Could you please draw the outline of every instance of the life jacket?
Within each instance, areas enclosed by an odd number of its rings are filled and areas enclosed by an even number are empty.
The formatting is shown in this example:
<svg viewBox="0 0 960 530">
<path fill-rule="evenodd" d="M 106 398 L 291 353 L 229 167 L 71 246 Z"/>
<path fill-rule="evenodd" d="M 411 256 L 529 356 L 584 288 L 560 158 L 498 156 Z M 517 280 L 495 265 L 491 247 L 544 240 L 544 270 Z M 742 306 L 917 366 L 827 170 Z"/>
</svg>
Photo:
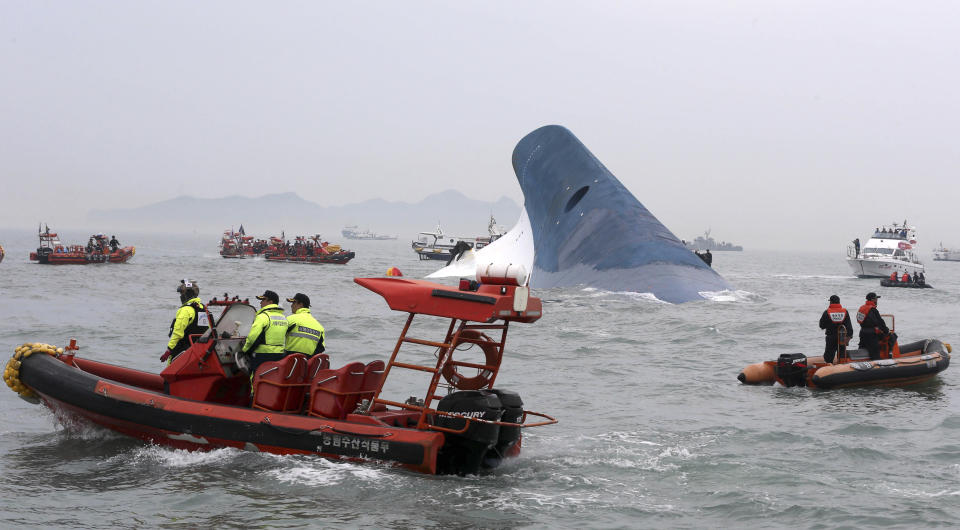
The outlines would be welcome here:
<svg viewBox="0 0 960 530">
<path fill-rule="evenodd" d="M 324 328 L 311 314 L 309 308 L 301 308 L 294 314 L 287 316 L 288 327 L 286 334 L 285 348 L 287 352 L 302 353 L 308 356 L 325 351 Z"/>
<path fill-rule="evenodd" d="M 909 282 L 910 278 L 908 273 L 905 272 L 902 276 L 902 278 L 901 278 L 903 282 Z"/>
<path fill-rule="evenodd" d="M 871 309 L 876 307 L 876 303 L 872 301 L 866 301 L 858 310 L 856 318 L 858 323 L 862 325 L 867 315 Z"/>
<path fill-rule="evenodd" d="M 892 281 L 896 282 L 897 280 L 897 274 L 896 272 L 892 272 L 889 278 Z"/>
<path fill-rule="evenodd" d="M 194 299 L 182 305 L 181 308 L 186 307 L 193 310 L 193 316 L 190 322 L 184 330 L 183 336 L 176 346 L 171 351 L 175 354 L 185 351 L 189 343 L 188 337 L 191 335 L 203 334 L 209 327 L 209 319 L 203 304 Z M 172 336 L 176 322 L 176 315 L 170 325 L 168 337 Z"/>
<path fill-rule="evenodd" d="M 835 324 L 842 325 L 844 321 L 848 314 L 846 309 L 839 304 L 830 304 L 827 309 L 827 312 L 831 321 Z"/>
<path fill-rule="evenodd" d="M 244 351 L 255 353 L 283 353 L 288 324 L 281 308 L 274 304 L 270 304 L 258 311 L 253 325 L 260 324 L 261 332 L 252 342 L 248 341 L 244 347 Z"/>
</svg>

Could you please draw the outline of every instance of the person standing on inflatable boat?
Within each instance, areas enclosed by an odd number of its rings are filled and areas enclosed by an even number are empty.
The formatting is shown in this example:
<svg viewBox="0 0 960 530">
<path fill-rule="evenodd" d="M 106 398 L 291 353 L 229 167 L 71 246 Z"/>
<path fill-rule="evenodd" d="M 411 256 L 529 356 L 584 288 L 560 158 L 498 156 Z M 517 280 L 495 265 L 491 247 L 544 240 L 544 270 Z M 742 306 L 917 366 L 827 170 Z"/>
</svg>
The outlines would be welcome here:
<svg viewBox="0 0 960 530">
<path fill-rule="evenodd" d="M 209 318 L 205 308 L 199 297 L 199 287 L 195 280 L 183 279 L 177 289 L 181 303 L 170 326 L 169 339 L 165 353 L 160 358 L 161 362 L 171 360 L 184 351 L 190 346 L 189 336 L 204 333 L 210 325 Z"/>
<path fill-rule="evenodd" d="M 889 330 L 885 322 L 881 316 L 877 308 L 877 300 L 879 297 L 875 292 L 871 292 L 866 295 L 866 302 L 858 309 L 857 320 L 861 327 L 859 334 L 859 342 L 858 347 L 867 349 L 871 360 L 880 360 L 879 343 L 879 335 L 885 335 L 889 334 Z"/>
<path fill-rule="evenodd" d="M 839 358 L 844 357 L 846 350 L 846 345 L 853 333 L 852 323 L 847 310 L 840 305 L 840 299 L 836 294 L 829 297 L 829 306 L 823 313 L 819 323 L 819 327 L 825 330 L 825 338 L 826 344 L 823 356 L 825 362 L 832 364 L 837 353 L 839 352 Z M 841 343 L 839 337 L 839 332 L 841 328 L 845 328 L 845 340 Z"/>
</svg>

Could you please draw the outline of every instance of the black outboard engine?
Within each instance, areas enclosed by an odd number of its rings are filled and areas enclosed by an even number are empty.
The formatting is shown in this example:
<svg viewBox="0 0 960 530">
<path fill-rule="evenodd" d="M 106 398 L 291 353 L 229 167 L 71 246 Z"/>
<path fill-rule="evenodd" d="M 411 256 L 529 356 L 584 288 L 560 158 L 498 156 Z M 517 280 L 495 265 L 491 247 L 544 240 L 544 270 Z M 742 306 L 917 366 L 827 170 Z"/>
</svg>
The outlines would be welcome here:
<svg viewBox="0 0 960 530">
<path fill-rule="evenodd" d="M 496 445 L 488 451 L 483 461 L 483 467 L 488 468 L 496 468 L 507 454 L 519 441 L 521 437 L 521 428 L 504 426 L 500 425 L 499 436 Z M 523 403 L 518 393 L 508 390 L 492 389 L 488 391 L 498 396 L 503 407 L 502 422 L 507 422 L 520 424 L 523 420 Z"/>
<path fill-rule="evenodd" d="M 479 422 L 470 422 L 469 428 L 461 434 L 444 433 L 446 440 L 438 455 L 438 473 L 465 475 L 477 473 L 481 468 L 485 454 L 498 443 L 501 429 L 498 425 Z M 455 391 L 438 401 L 437 410 L 490 421 L 500 421 L 503 414 L 503 407 L 497 394 L 484 390 Z M 463 429 L 468 420 L 464 419 L 437 415 L 434 422 L 436 426 L 456 430 Z"/>
<path fill-rule="evenodd" d="M 801 353 L 788 353 L 779 355 L 775 372 L 778 379 L 787 387 L 800 386 L 806 386 L 807 376 L 807 360 L 805 355 Z"/>
</svg>

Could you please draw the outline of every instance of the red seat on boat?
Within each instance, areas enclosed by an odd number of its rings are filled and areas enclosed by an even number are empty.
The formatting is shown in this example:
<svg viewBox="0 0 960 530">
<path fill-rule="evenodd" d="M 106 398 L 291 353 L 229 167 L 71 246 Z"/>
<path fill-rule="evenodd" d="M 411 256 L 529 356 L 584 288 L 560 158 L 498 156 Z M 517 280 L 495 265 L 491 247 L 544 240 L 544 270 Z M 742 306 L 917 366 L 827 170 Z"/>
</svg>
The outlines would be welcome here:
<svg viewBox="0 0 960 530">
<path fill-rule="evenodd" d="M 329 356 L 323 352 L 319 354 L 316 354 L 310 357 L 308 363 L 308 381 L 313 381 L 320 369 L 329 369 L 330 367 Z"/>
<path fill-rule="evenodd" d="M 285 412 L 297 412 L 301 410 L 308 382 L 308 365 L 306 357 L 301 354 L 291 354 L 278 361 L 264 363 L 259 366 L 253 380 L 254 397 L 252 407 L 258 409 Z"/>
<path fill-rule="evenodd" d="M 335 370 L 329 369 L 320 369 L 311 381 L 309 414 L 335 419 L 344 419 L 347 414 L 353 412 L 356 406 L 359 391 L 363 382 L 365 366 L 361 363 L 355 361 Z"/>
<path fill-rule="evenodd" d="M 385 365 L 384 361 L 380 360 L 376 360 L 367 364 L 364 370 L 364 374 L 358 398 L 358 402 L 362 402 L 364 399 L 372 401 L 380 385 L 384 375 Z M 385 406 L 381 406 L 370 409 L 372 410 L 382 409 L 385 410 Z"/>
</svg>

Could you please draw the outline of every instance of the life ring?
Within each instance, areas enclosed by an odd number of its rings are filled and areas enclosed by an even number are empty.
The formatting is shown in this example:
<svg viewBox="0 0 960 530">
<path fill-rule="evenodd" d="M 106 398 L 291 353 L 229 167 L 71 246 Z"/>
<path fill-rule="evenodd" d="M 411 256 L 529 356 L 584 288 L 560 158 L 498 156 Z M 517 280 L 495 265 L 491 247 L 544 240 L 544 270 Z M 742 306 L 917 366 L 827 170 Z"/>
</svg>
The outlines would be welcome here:
<svg viewBox="0 0 960 530">
<path fill-rule="evenodd" d="M 488 386 L 495 371 L 485 369 L 480 371 L 475 377 L 466 377 L 457 371 L 453 363 L 447 362 L 441 372 L 445 380 L 452 386 L 460 390 L 477 390 Z M 482 348 L 485 357 L 484 365 L 499 367 L 500 359 L 498 348 L 491 338 L 478 331 L 466 329 L 460 332 L 459 340 L 451 347 L 454 351 L 461 343 L 469 343 L 463 338 L 488 341 L 482 344 L 476 344 Z"/>
</svg>

